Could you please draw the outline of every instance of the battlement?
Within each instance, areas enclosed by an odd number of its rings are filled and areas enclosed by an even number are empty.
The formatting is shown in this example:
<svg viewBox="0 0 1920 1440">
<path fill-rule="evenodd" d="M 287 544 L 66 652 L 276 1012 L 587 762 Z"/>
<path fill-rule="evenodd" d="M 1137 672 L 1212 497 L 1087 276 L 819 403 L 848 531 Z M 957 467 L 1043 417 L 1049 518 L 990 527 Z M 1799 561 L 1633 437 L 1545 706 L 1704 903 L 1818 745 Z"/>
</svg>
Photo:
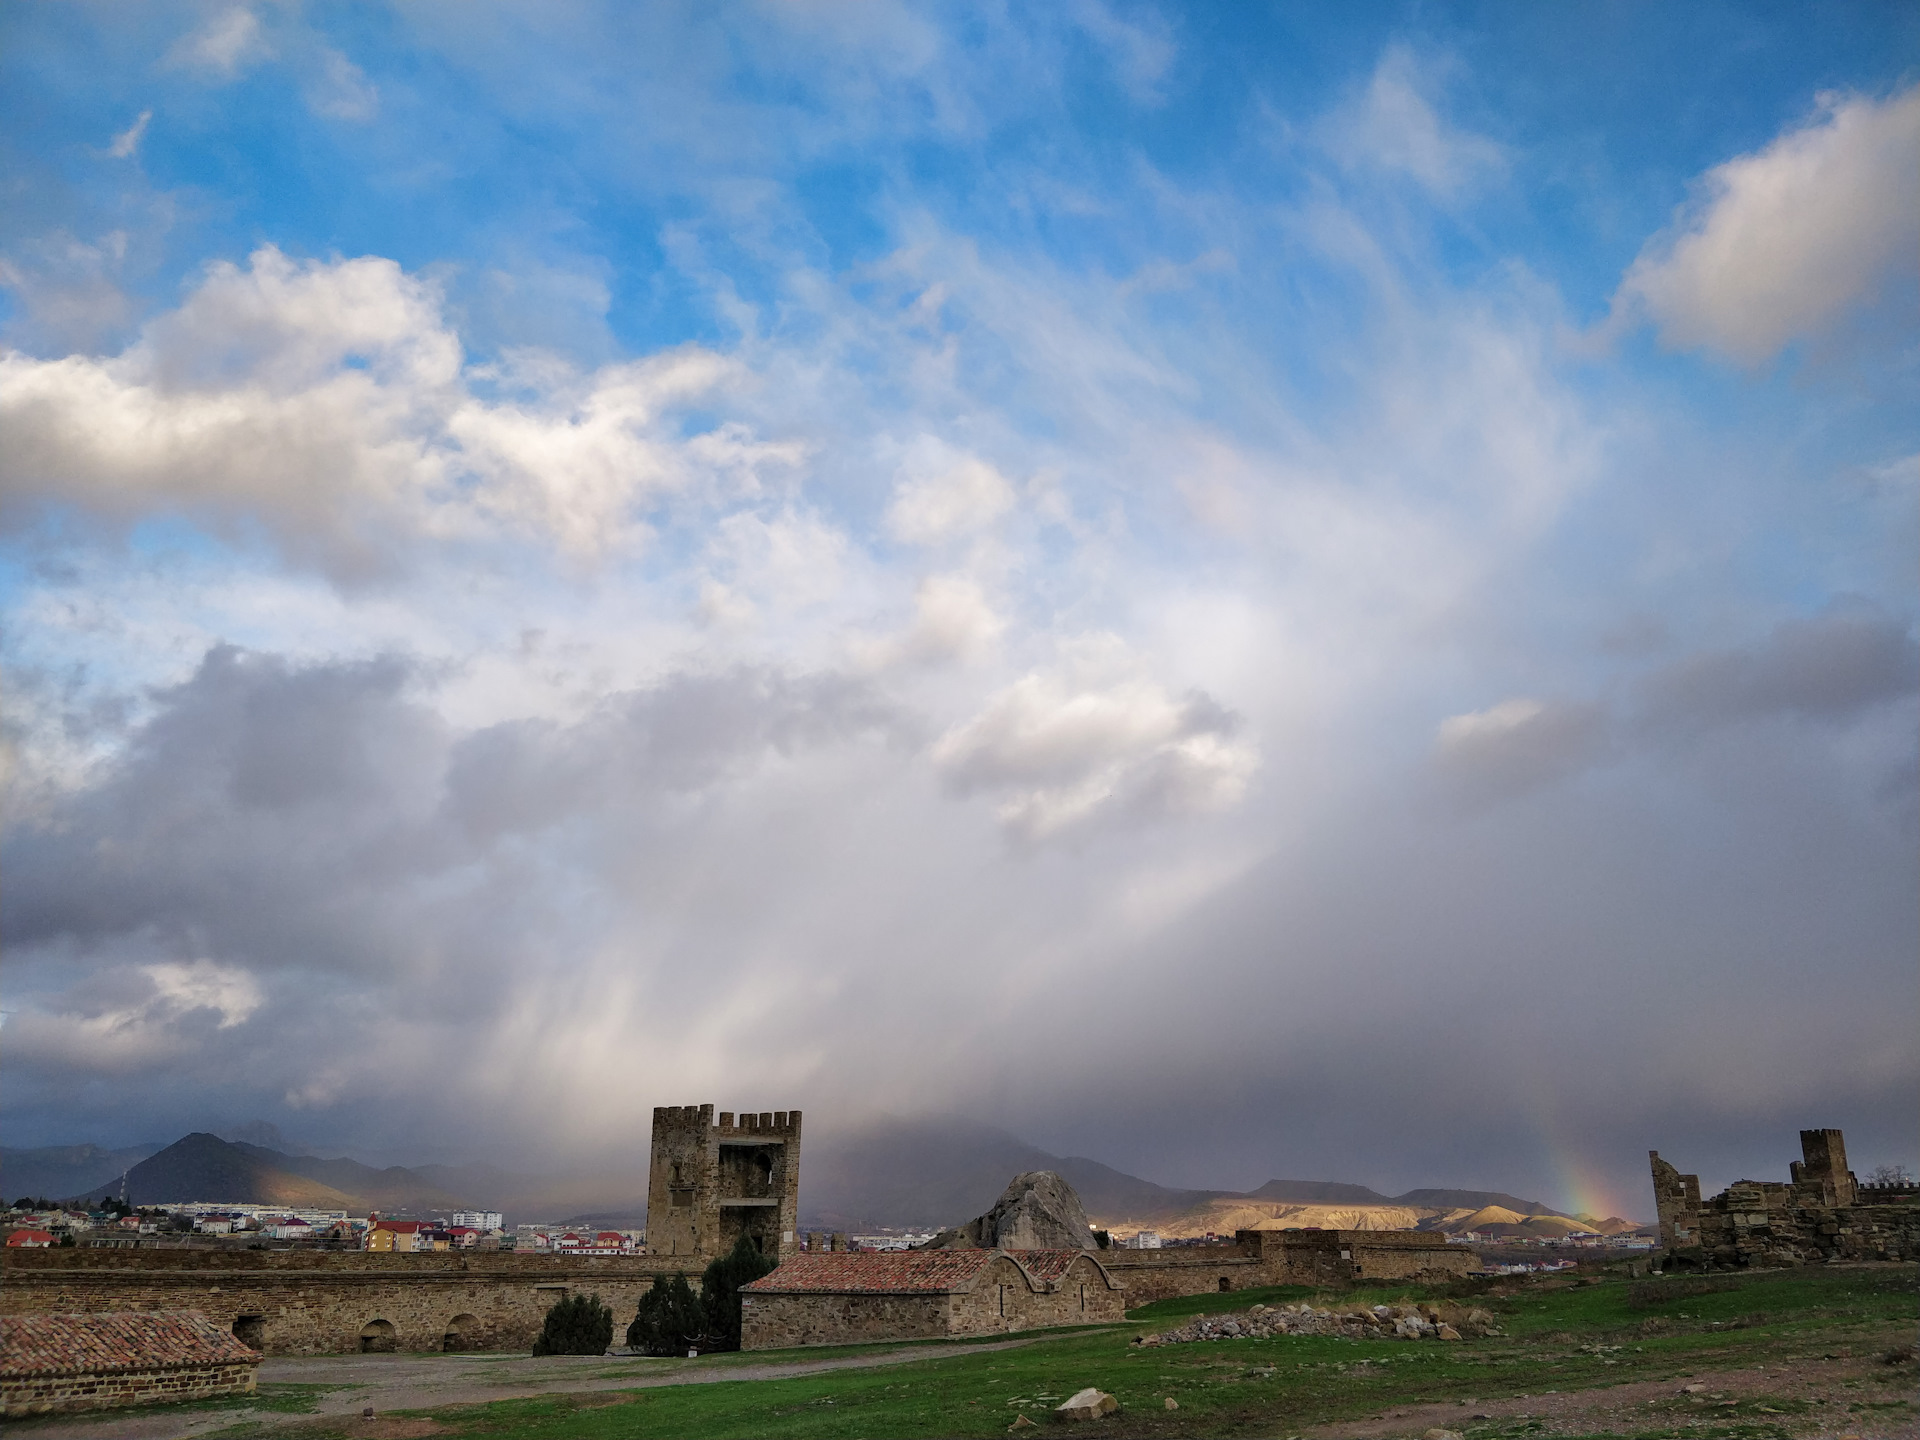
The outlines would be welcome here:
<svg viewBox="0 0 1920 1440">
<path fill-rule="evenodd" d="M 735 1112 L 720 1112 L 718 1119 L 717 1129 L 723 1142 L 735 1138 L 750 1138 L 757 1143 L 768 1143 L 798 1136 L 801 1126 L 801 1111 L 795 1110 L 768 1112 L 740 1112 L 736 1118 Z"/>
</svg>

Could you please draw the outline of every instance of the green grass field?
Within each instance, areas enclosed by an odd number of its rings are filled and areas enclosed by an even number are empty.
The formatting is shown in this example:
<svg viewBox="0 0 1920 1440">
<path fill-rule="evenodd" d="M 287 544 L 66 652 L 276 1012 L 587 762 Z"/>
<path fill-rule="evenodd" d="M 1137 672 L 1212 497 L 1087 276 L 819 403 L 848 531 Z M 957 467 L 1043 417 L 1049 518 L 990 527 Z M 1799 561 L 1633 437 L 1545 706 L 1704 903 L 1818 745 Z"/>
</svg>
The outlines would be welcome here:
<svg viewBox="0 0 1920 1440">
<path fill-rule="evenodd" d="M 1124 1410 L 1096 1427 L 1101 1435 L 1296 1435 L 1323 1425 L 1419 1405 L 1453 1405 L 1460 1415 L 1448 1428 L 1490 1440 L 1546 1433 L 1545 1421 L 1507 1416 L 1473 1421 L 1470 1410 L 1513 1396 L 1587 1392 L 1628 1382 L 1660 1381 L 1675 1396 L 1691 1376 L 1761 1371 L 1762 1394 L 1734 1400 L 1701 1398 L 1681 1415 L 1648 1415 L 1648 1428 L 1604 1433 L 1686 1437 L 1690 1440 L 1777 1440 L 1820 1431 L 1814 1413 L 1839 1414 L 1877 1434 L 1912 1433 L 1915 1365 L 1879 1363 L 1882 1353 L 1911 1341 L 1920 1311 L 1920 1272 L 1904 1266 L 1800 1271 L 1744 1277 L 1520 1285 L 1473 1299 L 1494 1312 L 1505 1336 L 1458 1342 L 1381 1342 L 1299 1337 L 1141 1348 L 1131 1340 L 1196 1314 L 1312 1297 L 1306 1290 L 1280 1289 L 1163 1302 L 1134 1312 L 1122 1328 L 1049 1334 L 1024 1347 L 796 1378 L 734 1381 L 450 1407 L 419 1414 L 449 1435 L 578 1440 L 654 1437 L 931 1437 L 1000 1435 L 1022 1414 L 1046 1425 L 1058 1400 L 1089 1384 L 1113 1393 Z M 1435 1298 L 1441 1293 L 1400 1288 L 1352 1292 L 1339 1303 Z M 737 1356 L 743 1364 L 812 1358 L 825 1352 L 801 1351 Z"/>
</svg>

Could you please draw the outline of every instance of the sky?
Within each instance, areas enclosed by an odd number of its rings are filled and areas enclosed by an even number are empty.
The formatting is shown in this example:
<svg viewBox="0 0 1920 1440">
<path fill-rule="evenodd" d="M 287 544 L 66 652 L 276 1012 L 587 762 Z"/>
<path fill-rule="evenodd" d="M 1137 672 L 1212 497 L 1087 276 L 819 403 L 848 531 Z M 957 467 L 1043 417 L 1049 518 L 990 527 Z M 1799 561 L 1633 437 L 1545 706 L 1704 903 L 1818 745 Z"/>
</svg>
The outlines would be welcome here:
<svg viewBox="0 0 1920 1440">
<path fill-rule="evenodd" d="M 7 768 L 0 846 L 0 1123 L 10 1144 L 133 1143 L 261 1120 L 329 1154 L 578 1167 L 642 1154 L 654 1104 L 803 1109 L 815 1137 L 894 1117 L 962 1116 L 1168 1184 L 1243 1189 L 1277 1177 L 1495 1188 L 1590 1212 L 1650 1216 L 1649 1147 L 1704 1179 L 1783 1178 L 1800 1128 L 1843 1127 L 1856 1170 L 1920 1159 L 1920 666 L 1914 558 L 1920 535 L 1920 9 L 1887 4 L 687 4 L 12 4 L 0 11 L 0 652 Z"/>
</svg>

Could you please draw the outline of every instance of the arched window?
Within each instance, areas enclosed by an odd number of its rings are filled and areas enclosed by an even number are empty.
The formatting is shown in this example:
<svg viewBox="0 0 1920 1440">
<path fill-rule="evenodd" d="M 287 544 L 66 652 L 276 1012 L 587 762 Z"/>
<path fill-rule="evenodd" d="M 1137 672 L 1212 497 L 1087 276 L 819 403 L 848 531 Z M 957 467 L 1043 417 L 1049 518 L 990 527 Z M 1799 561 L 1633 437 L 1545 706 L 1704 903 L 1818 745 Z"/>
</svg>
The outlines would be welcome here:
<svg viewBox="0 0 1920 1440">
<path fill-rule="evenodd" d="M 359 1348 L 362 1353 L 392 1353 L 396 1348 L 397 1336 L 395 1327 L 384 1319 L 376 1318 L 366 1323 L 361 1329 L 359 1335 Z"/>
</svg>

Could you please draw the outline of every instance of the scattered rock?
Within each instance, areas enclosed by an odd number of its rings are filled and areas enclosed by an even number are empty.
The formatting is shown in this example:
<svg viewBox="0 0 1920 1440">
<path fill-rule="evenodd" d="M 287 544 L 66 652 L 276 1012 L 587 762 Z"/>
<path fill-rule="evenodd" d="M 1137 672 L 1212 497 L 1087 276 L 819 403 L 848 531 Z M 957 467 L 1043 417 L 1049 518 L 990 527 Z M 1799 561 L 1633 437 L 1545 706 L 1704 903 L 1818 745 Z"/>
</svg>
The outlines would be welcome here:
<svg viewBox="0 0 1920 1440">
<path fill-rule="evenodd" d="M 1164 1408 L 1169 1411 L 1174 1411 L 1180 1408 L 1176 1399 L 1172 1397 L 1167 1397 L 1164 1401 Z"/>
<path fill-rule="evenodd" d="M 1016 1432 L 1028 1430 L 1039 1430 L 1039 1426 L 1025 1415 L 1019 1415 L 1008 1428 L 1009 1432 Z"/>
<path fill-rule="evenodd" d="M 1693 1395 L 1706 1393 L 1708 1387 L 1705 1384 L 1697 1383 L 1681 1386 L 1681 1393 Z"/>
<path fill-rule="evenodd" d="M 1437 1427 L 1424 1431 L 1423 1440 L 1465 1440 L 1460 1433 L 1442 1428 Z"/>
<path fill-rule="evenodd" d="M 1088 1387 L 1071 1396 L 1054 1410 L 1055 1416 L 1070 1420 L 1096 1420 L 1119 1411 L 1119 1404 L 1114 1397 L 1093 1387 Z"/>
<path fill-rule="evenodd" d="M 1304 1303 L 1293 1306 L 1269 1307 L 1260 1305 L 1238 1315 L 1199 1317 L 1176 1330 L 1140 1337 L 1134 1343 L 1150 1345 L 1224 1339 L 1267 1338 L 1283 1335 L 1335 1336 L 1354 1339 L 1456 1339 L 1501 1335 L 1487 1311 L 1429 1306 L 1379 1306 L 1342 1311 L 1319 1309 Z"/>
</svg>

